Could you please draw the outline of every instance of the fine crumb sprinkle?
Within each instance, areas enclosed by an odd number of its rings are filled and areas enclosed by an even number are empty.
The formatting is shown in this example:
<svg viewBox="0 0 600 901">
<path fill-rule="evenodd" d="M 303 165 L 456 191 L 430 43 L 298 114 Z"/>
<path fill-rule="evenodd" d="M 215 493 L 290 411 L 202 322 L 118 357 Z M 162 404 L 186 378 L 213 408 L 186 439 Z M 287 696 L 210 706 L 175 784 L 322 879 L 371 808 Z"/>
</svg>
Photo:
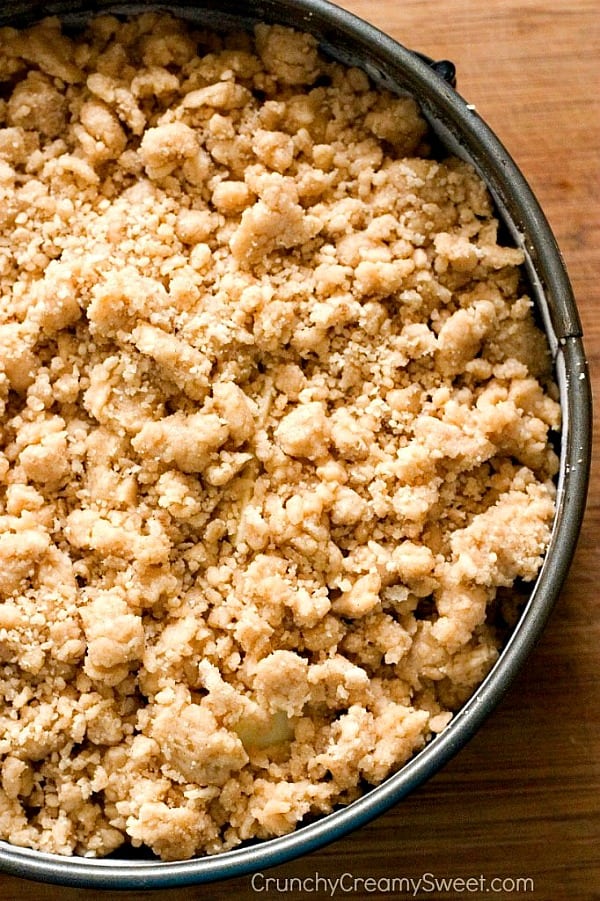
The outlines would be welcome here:
<svg viewBox="0 0 600 901">
<path fill-rule="evenodd" d="M 75 38 L 52 17 L 23 31 L 0 28 L 0 663 L 0 837 L 16 845 L 62 854 L 106 855 L 124 843 L 147 846 L 165 861 L 212 853 L 291 831 L 307 815 L 325 814 L 387 777 L 446 725 L 496 661 L 509 619 L 511 585 L 535 578 L 548 543 L 554 513 L 557 460 L 548 434 L 561 426 L 546 340 L 535 324 L 517 249 L 501 245 L 492 200 L 471 166 L 455 158 L 436 159 L 416 102 L 373 87 L 363 72 L 324 59 L 312 37 L 276 25 L 221 37 L 151 11 L 127 19 L 99 15 Z"/>
</svg>

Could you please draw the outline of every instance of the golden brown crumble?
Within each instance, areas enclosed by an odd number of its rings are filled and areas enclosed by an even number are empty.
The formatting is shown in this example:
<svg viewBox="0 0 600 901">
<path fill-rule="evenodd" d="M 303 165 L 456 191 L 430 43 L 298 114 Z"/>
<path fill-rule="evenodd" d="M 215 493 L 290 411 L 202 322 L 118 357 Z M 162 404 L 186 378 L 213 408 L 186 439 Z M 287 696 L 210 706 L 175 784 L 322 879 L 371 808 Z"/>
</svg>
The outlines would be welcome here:
<svg viewBox="0 0 600 901">
<path fill-rule="evenodd" d="M 446 724 L 495 662 L 501 638 L 490 614 L 499 588 L 535 578 L 550 535 L 557 461 L 547 434 L 561 424 L 545 340 L 534 324 L 530 299 L 523 292 L 520 250 L 498 244 L 498 225 L 486 188 L 467 163 L 432 158 L 425 124 L 414 101 L 374 89 L 364 74 L 322 58 L 312 37 L 274 25 L 222 39 L 159 13 L 123 20 L 101 15 L 74 39 L 52 18 L 23 31 L 0 28 L 0 399 L 2 406 L 0 465 L 0 656 L 2 668 L 0 836 L 15 844 L 63 854 L 106 855 L 127 840 L 168 859 L 222 851 L 245 840 L 288 833 L 307 814 L 326 813 L 394 771 Z"/>
</svg>

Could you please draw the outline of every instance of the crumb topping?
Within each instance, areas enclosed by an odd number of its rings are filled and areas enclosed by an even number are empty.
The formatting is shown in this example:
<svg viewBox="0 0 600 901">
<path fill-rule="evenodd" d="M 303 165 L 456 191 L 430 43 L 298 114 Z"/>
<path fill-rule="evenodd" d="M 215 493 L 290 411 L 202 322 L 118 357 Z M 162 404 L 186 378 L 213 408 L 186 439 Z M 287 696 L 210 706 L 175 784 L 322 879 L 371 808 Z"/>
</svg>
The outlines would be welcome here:
<svg viewBox="0 0 600 901">
<path fill-rule="evenodd" d="M 390 775 L 445 726 L 491 668 L 502 642 L 501 597 L 516 581 L 536 578 L 553 521 L 557 460 L 548 434 L 561 426 L 546 339 L 536 326 L 517 248 L 503 245 L 490 196 L 472 168 L 456 158 L 436 159 L 416 101 L 373 87 L 364 73 L 323 58 L 313 38 L 276 25 L 220 37 L 154 11 L 125 20 L 98 15 L 79 36 L 67 35 L 54 17 L 24 30 L 0 28 L 0 684 L 0 837 L 18 845 L 63 854 L 106 855 L 125 842 L 147 846 L 164 860 L 216 853 L 245 841 L 288 833 L 308 814 L 324 814 Z"/>
</svg>

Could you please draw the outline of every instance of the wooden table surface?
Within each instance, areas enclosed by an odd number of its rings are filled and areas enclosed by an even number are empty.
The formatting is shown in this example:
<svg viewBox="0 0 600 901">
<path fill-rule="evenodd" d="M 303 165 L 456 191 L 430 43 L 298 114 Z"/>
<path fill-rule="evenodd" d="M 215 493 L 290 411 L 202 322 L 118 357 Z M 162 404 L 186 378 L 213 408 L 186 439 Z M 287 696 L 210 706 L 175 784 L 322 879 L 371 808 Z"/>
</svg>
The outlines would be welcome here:
<svg viewBox="0 0 600 901">
<path fill-rule="evenodd" d="M 414 898 L 530 898 L 536 901 L 592 901 L 600 898 L 600 583 L 600 471 L 596 452 L 586 518 L 571 573 L 546 631 L 511 690 L 478 734 L 438 775 L 371 825 L 311 856 L 267 872 L 253 885 L 248 877 L 219 885 L 157 892 L 100 893 L 36 884 L 0 874 L 0 901 L 80 901 L 153 898 L 175 901 L 196 898 L 308 899 L 332 896 L 323 886 L 315 891 L 315 876 L 334 880 L 348 873 L 333 898 L 414 897 L 408 893 L 386 893 L 386 878 L 423 878 L 423 888 Z M 344 0 L 339 4 L 433 58 L 451 58 L 457 65 L 459 91 L 498 134 L 524 172 L 549 219 L 567 263 L 582 318 L 593 382 L 597 392 L 600 375 L 600 94 L 600 0 Z M 433 891 L 432 878 L 455 878 L 446 890 Z"/>
</svg>

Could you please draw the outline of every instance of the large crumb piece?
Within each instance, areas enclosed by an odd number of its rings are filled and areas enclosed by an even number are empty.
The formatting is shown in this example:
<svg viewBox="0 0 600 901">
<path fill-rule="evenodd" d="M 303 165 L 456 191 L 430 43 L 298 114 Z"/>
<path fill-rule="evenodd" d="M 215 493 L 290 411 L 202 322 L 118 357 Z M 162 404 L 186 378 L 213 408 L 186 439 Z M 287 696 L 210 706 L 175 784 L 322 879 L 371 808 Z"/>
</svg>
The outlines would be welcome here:
<svg viewBox="0 0 600 901">
<path fill-rule="evenodd" d="M 511 624 L 504 601 L 514 581 L 534 581 L 549 543 L 554 514 L 560 410 L 546 341 L 536 324 L 518 249 L 502 245 L 491 197 L 472 167 L 455 158 L 439 159 L 416 100 L 374 87 L 364 72 L 326 59 L 313 36 L 261 23 L 252 34 L 217 36 L 166 13 L 148 10 L 132 17 L 94 16 L 78 35 L 52 17 L 24 30 L 0 29 L 0 678 L 0 840 L 60 855 L 104 856 L 129 843 L 168 861 L 215 853 L 289 832 L 306 818 L 324 815 L 390 775 L 443 729 L 493 666 Z"/>
</svg>

